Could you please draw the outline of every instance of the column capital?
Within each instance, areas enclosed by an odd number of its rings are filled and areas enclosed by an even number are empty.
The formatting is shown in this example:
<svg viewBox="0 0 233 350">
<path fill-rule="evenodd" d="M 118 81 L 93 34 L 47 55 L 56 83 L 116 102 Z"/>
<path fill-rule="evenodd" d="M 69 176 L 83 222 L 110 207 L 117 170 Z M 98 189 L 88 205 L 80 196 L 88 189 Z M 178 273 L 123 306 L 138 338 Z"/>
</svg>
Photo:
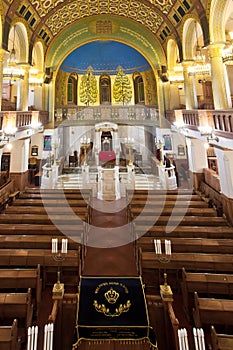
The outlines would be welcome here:
<svg viewBox="0 0 233 350">
<path fill-rule="evenodd" d="M 187 68 L 193 65 L 194 64 L 194 60 L 188 59 L 190 60 L 183 60 L 182 63 L 181 63 L 184 68 Z"/>
<path fill-rule="evenodd" d="M 32 66 L 28 63 L 20 63 L 19 66 L 23 69 L 25 73 L 29 72 L 29 71 L 31 67 Z"/>
<path fill-rule="evenodd" d="M 212 43 L 207 46 L 207 48 L 210 54 L 211 58 L 218 57 L 222 57 L 222 50 L 225 46 L 225 44 L 223 43 Z"/>
<path fill-rule="evenodd" d="M 0 61 L 3 61 L 5 55 L 7 51 L 1 48 L 0 49 Z"/>
</svg>

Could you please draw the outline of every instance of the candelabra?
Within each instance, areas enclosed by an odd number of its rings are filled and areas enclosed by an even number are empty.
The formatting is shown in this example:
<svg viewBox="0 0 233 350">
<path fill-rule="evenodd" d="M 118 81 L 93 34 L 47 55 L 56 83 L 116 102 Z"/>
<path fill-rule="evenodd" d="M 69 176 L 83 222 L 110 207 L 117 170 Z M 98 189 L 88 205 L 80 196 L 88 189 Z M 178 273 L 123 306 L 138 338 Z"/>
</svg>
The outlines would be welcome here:
<svg viewBox="0 0 233 350">
<path fill-rule="evenodd" d="M 165 264 L 170 262 L 171 258 L 171 241 L 165 239 L 164 243 L 165 247 L 165 251 L 163 254 L 162 250 L 161 241 L 160 239 L 155 239 L 154 242 L 155 248 L 155 252 L 157 257 L 159 261 L 160 262 Z M 164 271 L 164 284 L 162 285 L 160 285 L 160 293 L 163 300 L 168 301 L 172 301 L 173 299 L 173 294 L 171 288 L 167 283 L 167 275 Z"/>
<path fill-rule="evenodd" d="M 125 140 L 125 144 L 128 148 L 129 152 L 129 162 L 128 164 L 129 166 L 133 166 L 133 159 L 132 150 L 134 142 L 134 138 L 128 138 Z"/>
<path fill-rule="evenodd" d="M 52 238 L 52 256 L 54 260 L 58 263 L 57 280 L 57 281 L 54 286 L 53 291 L 53 298 L 62 298 L 64 293 L 64 284 L 62 283 L 60 283 L 60 275 L 61 273 L 60 266 L 62 262 L 63 261 L 64 261 L 67 254 L 68 243 L 68 239 L 62 239 L 61 251 L 58 251 L 58 239 L 56 238 Z"/>
<path fill-rule="evenodd" d="M 163 151 L 164 141 L 163 143 L 160 139 L 158 142 L 155 142 L 156 147 L 159 149 L 159 159 L 160 157 L 159 161 L 160 161 L 159 165 L 163 165 L 163 154 L 162 149 Z"/>
<path fill-rule="evenodd" d="M 82 149 L 83 147 L 84 155 L 83 164 L 85 168 L 87 165 L 87 149 L 90 144 L 90 138 L 86 138 L 86 136 L 82 137 L 84 138 L 81 138 L 80 142 Z"/>
</svg>

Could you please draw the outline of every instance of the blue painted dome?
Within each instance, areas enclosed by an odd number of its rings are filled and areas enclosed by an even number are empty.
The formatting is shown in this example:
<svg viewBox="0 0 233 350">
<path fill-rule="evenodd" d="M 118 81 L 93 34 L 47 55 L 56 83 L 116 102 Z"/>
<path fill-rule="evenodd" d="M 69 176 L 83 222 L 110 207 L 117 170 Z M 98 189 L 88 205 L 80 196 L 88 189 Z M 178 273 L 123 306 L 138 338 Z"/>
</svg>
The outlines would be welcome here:
<svg viewBox="0 0 233 350">
<path fill-rule="evenodd" d="M 130 74 L 136 72 L 136 71 L 141 72 L 151 69 L 150 65 L 144 57 L 137 51 L 131 47 L 127 45 L 118 42 L 112 41 L 95 41 L 84 45 L 74 50 L 63 62 L 60 69 L 66 72 L 75 72 L 79 74 L 85 74 L 89 66 L 91 66 L 93 70 L 93 74 L 97 75 L 106 74 L 112 75 L 117 73 L 119 65 L 121 66 L 126 74 Z"/>
</svg>

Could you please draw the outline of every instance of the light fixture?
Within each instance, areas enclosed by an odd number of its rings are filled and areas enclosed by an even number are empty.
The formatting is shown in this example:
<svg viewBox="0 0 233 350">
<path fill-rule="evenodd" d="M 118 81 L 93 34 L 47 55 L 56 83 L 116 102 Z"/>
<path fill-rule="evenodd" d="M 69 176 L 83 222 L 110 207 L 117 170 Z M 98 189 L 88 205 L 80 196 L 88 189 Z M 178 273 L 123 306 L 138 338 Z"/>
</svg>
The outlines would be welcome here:
<svg viewBox="0 0 233 350">
<path fill-rule="evenodd" d="M 222 52 L 222 57 L 223 63 L 227 64 L 228 65 L 233 65 L 233 50 L 232 41 L 228 41 L 225 46 L 225 47 Z"/>
<path fill-rule="evenodd" d="M 202 136 L 206 136 L 207 140 L 207 142 L 214 141 L 219 142 L 219 138 L 214 134 L 213 129 L 211 126 L 205 125 L 207 126 L 199 126 L 198 129 L 201 135 Z"/>
<path fill-rule="evenodd" d="M 194 57 L 194 61 L 198 63 L 204 64 L 206 60 L 206 58 L 204 54 L 202 52 L 202 48 L 200 44 L 199 45 L 198 34 L 197 24 L 196 20 L 194 24 L 195 28 L 196 44 L 196 51 Z"/>
<path fill-rule="evenodd" d="M 10 140 L 11 137 L 14 137 L 17 131 L 17 128 L 11 127 L 6 127 L 2 130 L 0 130 L 0 144 L 7 144 Z"/>
<path fill-rule="evenodd" d="M 9 59 L 7 61 L 7 67 L 4 67 L 3 72 L 3 79 L 11 81 L 13 81 L 24 78 L 24 70 L 20 67 L 18 67 L 18 62 L 15 47 L 15 35 L 16 29 L 14 25 L 13 32 L 13 46 L 11 50 L 10 51 Z"/>
<path fill-rule="evenodd" d="M 194 25 L 194 26 L 196 41 L 196 46 L 195 55 L 193 56 L 194 62 L 194 64 L 193 65 L 189 67 L 189 73 L 196 75 L 202 76 L 205 75 L 210 75 L 210 64 L 206 62 L 206 56 L 202 51 L 203 47 L 200 45 L 198 37 L 198 30 L 197 23 L 195 20 Z"/>
<path fill-rule="evenodd" d="M 14 25 L 13 32 L 13 46 L 10 52 L 10 55 L 8 60 L 7 61 L 8 66 L 16 66 L 18 62 L 16 57 L 15 44 L 15 27 Z"/>
</svg>

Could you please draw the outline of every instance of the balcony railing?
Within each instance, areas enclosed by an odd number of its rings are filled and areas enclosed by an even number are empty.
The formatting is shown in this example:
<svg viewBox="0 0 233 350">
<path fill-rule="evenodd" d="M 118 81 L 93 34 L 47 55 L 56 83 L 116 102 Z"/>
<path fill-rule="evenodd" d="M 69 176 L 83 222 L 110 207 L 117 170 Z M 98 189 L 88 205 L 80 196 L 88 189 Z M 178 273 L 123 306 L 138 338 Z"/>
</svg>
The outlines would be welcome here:
<svg viewBox="0 0 233 350">
<path fill-rule="evenodd" d="M 44 126 L 48 123 L 49 119 L 48 118 L 49 116 L 47 111 L 3 111 L 1 112 L 0 113 L 0 130 L 2 130 L 7 127 L 13 128 L 17 128 L 18 131 L 22 130 L 33 125 L 39 125 L 40 122 L 42 126 Z"/>
<path fill-rule="evenodd" d="M 199 126 L 210 126 L 213 130 L 216 135 L 228 138 L 233 138 L 233 110 L 217 111 L 219 110 L 176 110 L 172 111 L 167 111 L 166 115 L 167 120 L 172 124 L 176 121 L 180 121 L 182 116 L 184 127 L 190 129 L 197 130 Z"/>
<path fill-rule="evenodd" d="M 144 121 L 152 122 L 156 124 L 159 122 L 159 115 L 158 111 L 155 107 L 137 106 L 107 106 L 85 107 L 71 107 L 68 106 L 64 107 L 55 107 L 55 122 L 59 123 L 65 120 L 74 121 L 112 121 L 116 122 L 118 121 L 122 122 L 135 121 Z"/>
</svg>

